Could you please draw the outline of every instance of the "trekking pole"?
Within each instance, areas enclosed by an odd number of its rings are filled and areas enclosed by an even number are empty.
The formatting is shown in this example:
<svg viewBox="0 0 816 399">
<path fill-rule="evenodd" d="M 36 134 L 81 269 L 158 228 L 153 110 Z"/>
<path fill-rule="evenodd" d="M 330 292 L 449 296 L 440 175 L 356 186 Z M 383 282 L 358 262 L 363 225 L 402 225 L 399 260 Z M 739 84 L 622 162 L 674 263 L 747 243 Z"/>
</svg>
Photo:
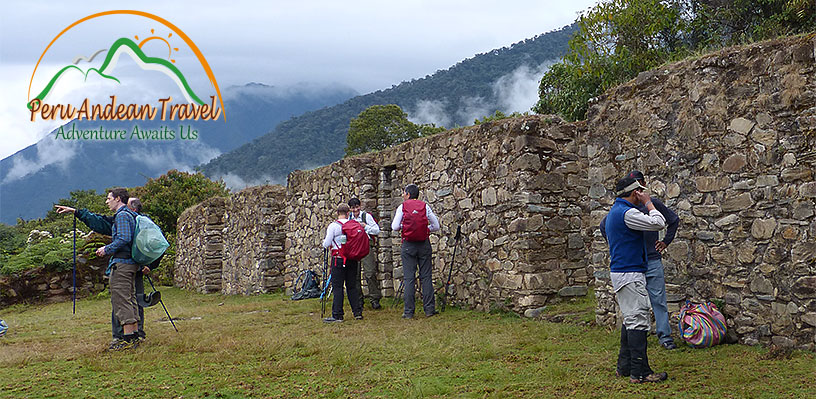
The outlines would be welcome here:
<svg viewBox="0 0 816 399">
<path fill-rule="evenodd" d="M 451 264 L 449 270 L 449 274 L 447 280 L 445 284 L 445 289 L 443 299 L 440 304 L 441 306 L 441 310 L 444 311 L 446 307 L 446 303 L 452 276 L 452 272 L 455 260 L 456 255 L 456 251 L 461 237 L 461 225 L 457 226 L 457 231 L 455 237 L 455 241 L 453 255 L 451 260 Z"/>
<path fill-rule="evenodd" d="M 72 275 L 73 284 L 72 282 L 73 290 L 72 288 L 73 304 L 73 309 L 72 314 L 76 314 L 76 215 L 77 214 L 73 213 L 73 266 Z"/>
<path fill-rule="evenodd" d="M 177 333 L 179 332 L 173 321 L 173 320 L 166 308 L 164 304 L 162 299 L 160 297 L 159 301 L 168 317 L 175 330 Z M 150 284 L 155 293 L 157 291 L 155 288 L 149 275 L 146 275 Z"/>
</svg>

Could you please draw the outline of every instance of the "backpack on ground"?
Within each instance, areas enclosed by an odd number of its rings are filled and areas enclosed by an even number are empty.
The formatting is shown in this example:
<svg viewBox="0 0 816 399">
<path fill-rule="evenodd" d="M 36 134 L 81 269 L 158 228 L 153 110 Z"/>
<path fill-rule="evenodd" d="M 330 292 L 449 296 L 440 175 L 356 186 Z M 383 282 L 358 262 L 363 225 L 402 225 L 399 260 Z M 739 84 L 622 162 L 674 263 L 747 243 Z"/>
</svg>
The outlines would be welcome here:
<svg viewBox="0 0 816 399">
<path fill-rule="evenodd" d="M 161 230 L 151 219 L 146 216 L 133 213 L 135 214 L 135 228 L 132 245 L 131 252 L 132 259 L 139 265 L 149 265 L 155 261 L 164 254 L 169 245 Z"/>
<path fill-rule="evenodd" d="M 321 296 L 320 282 L 319 278 L 315 272 L 311 270 L 304 270 L 298 277 L 293 287 L 294 292 L 290 300 L 300 300 L 304 299 L 317 298 Z"/>
<path fill-rule="evenodd" d="M 351 219 L 344 223 L 337 221 L 342 227 L 342 232 L 346 237 L 346 242 L 340 247 L 339 256 L 345 260 L 348 259 L 358 261 L 362 259 L 369 254 L 370 250 L 369 242 L 369 238 L 361 224 L 355 220 Z"/>
<path fill-rule="evenodd" d="M 401 226 L 403 240 L 408 241 L 416 241 L 420 242 L 428 240 L 430 233 L 425 202 L 418 200 L 410 199 L 403 202 L 402 207 L 403 207 L 402 228 Z"/>
<path fill-rule="evenodd" d="M 4 320 L 0 319 L 0 337 L 4 336 L 6 333 L 8 329 L 8 326 Z"/>
<path fill-rule="evenodd" d="M 726 322 L 724 317 L 714 304 L 710 302 L 703 304 L 698 304 L 687 301 L 681 309 L 679 319 L 679 329 L 683 339 L 691 346 L 695 348 L 704 348 L 713 346 L 723 342 L 726 335 Z"/>
</svg>

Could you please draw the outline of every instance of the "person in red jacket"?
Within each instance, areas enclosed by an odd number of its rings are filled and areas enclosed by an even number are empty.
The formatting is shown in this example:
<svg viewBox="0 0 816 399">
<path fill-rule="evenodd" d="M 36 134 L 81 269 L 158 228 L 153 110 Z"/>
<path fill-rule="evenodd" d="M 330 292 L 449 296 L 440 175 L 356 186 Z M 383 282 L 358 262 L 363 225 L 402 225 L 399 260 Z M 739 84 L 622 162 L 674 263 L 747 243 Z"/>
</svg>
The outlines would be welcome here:
<svg viewBox="0 0 816 399">
<path fill-rule="evenodd" d="M 439 231 L 441 227 L 439 219 L 425 202 L 418 200 L 419 194 L 419 189 L 415 184 L 410 184 L 404 188 L 403 197 L 404 201 L 397 209 L 391 225 L 392 231 L 402 231 L 401 259 L 404 275 L 404 312 L 402 317 L 406 319 L 413 318 L 415 310 L 415 295 L 416 273 L 418 268 L 423 302 L 423 310 L 428 318 L 436 314 L 434 292 L 432 280 L 432 266 L 431 262 L 432 252 L 429 236 L 431 231 Z"/>
</svg>

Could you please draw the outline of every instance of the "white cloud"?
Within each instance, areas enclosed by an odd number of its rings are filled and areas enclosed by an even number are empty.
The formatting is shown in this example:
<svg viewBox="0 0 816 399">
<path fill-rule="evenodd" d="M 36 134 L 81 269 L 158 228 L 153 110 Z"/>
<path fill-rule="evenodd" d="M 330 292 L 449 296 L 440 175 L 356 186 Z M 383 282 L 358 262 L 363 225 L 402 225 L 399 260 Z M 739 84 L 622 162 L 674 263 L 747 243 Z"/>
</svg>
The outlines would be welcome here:
<svg viewBox="0 0 816 399">
<path fill-rule="evenodd" d="M 63 169 L 67 167 L 69 162 L 76 154 L 77 143 L 72 141 L 51 139 L 46 139 L 38 142 L 36 146 L 37 153 L 34 159 L 25 158 L 22 154 L 18 154 L 12 157 L 12 166 L 3 178 L 2 183 L 8 183 L 36 172 L 49 165 L 54 164 Z"/>
<path fill-rule="evenodd" d="M 523 113 L 531 110 L 539 98 L 538 89 L 541 78 L 554 62 L 547 62 L 537 67 L 533 68 L 526 65 L 522 65 L 510 73 L 499 78 L 493 85 L 493 90 L 498 99 L 499 104 L 499 109 L 506 113 L 518 112 Z"/>
<path fill-rule="evenodd" d="M 412 111 L 408 112 L 409 118 L 413 123 L 420 124 L 434 124 L 437 126 L 443 126 L 447 128 L 452 128 L 453 124 L 451 118 L 447 114 L 445 107 L 447 101 L 435 100 L 421 100 L 416 103 L 416 108 Z"/>
<path fill-rule="evenodd" d="M 231 191 L 236 192 L 249 187 L 268 184 L 272 185 L 277 184 L 281 184 L 285 185 L 285 181 L 274 179 L 268 176 L 263 176 L 257 179 L 245 180 L 239 176 L 231 173 L 224 175 L 216 175 L 212 180 L 222 180 Z"/>
<path fill-rule="evenodd" d="M 138 147 L 134 146 L 124 158 L 131 160 L 135 164 L 142 164 L 155 171 L 165 171 L 173 169 L 188 172 L 193 172 L 195 166 L 206 162 L 220 155 L 220 151 L 209 146 L 199 141 L 191 141 L 189 142 L 173 142 L 174 145 L 163 148 L 155 145 L 149 147 Z"/>
</svg>

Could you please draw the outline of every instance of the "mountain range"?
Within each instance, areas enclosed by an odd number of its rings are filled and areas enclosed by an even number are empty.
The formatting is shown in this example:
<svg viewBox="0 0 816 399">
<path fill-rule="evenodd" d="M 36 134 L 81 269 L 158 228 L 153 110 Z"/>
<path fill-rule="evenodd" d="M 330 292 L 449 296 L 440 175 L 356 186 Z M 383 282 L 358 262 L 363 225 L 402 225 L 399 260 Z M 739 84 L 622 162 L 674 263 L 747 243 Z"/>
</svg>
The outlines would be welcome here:
<svg viewBox="0 0 816 399">
<path fill-rule="evenodd" d="M 320 86 L 306 83 L 283 88 L 254 83 L 230 87 L 224 90 L 225 109 L 230 113 L 227 122 L 217 121 L 206 122 L 202 121 L 164 122 L 159 121 L 103 122 L 106 130 L 123 129 L 129 138 L 137 126 L 142 131 L 155 131 L 165 126 L 175 129 L 173 140 L 147 138 L 109 141 L 93 140 L 66 140 L 62 134 L 57 140 L 58 128 L 38 142 L 0 161 L 0 223 L 15 224 L 17 218 L 31 219 L 43 216 L 59 198 L 68 198 L 70 191 L 93 189 L 99 192 L 114 186 L 139 186 L 145 184 L 147 178 L 155 178 L 172 169 L 193 171 L 194 167 L 265 133 L 280 122 L 305 112 L 341 102 L 358 94 L 354 89 L 338 85 Z M 63 133 L 74 127 L 77 130 L 100 130 L 100 121 L 73 121 L 63 126 Z M 198 131 L 197 140 L 183 140 L 180 136 L 180 127 Z"/>
<path fill-rule="evenodd" d="M 271 132 L 216 158 L 201 166 L 200 170 L 206 175 L 213 177 L 227 175 L 236 176 L 248 182 L 284 181 L 289 172 L 298 169 L 308 169 L 328 164 L 343 157 L 350 120 L 372 105 L 396 104 L 409 114 L 409 119 L 419 123 L 435 123 L 449 128 L 474 124 L 475 118 L 493 114 L 497 110 L 507 113 L 515 111 L 524 112 L 534 105 L 537 95 L 538 82 L 548 66 L 566 53 L 569 40 L 578 27 L 574 24 L 514 44 L 469 58 L 447 69 L 382 90 L 352 98 L 340 104 L 303 114 L 281 123 Z M 526 86 L 532 85 L 532 102 L 521 109 L 514 103 L 515 87 L 524 79 L 530 80 Z"/>
<path fill-rule="evenodd" d="M 70 191 L 94 189 L 100 192 L 114 186 L 139 186 L 171 169 L 190 170 L 196 169 L 215 179 L 222 179 L 232 188 L 265 183 L 285 183 L 286 175 L 296 169 L 307 169 L 331 163 L 343 157 L 346 137 L 350 120 L 371 105 L 394 104 L 401 106 L 415 123 L 432 123 L 450 128 L 472 124 L 474 119 L 499 111 L 527 111 L 536 97 L 537 83 L 547 66 L 566 53 L 569 39 L 577 27 L 572 25 L 466 59 L 447 69 L 362 96 L 342 85 L 328 86 L 304 84 L 281 88 L 255 83 L 227 88 L 223 93 L 224 107 L 228 112 L 227 123 L 191 121 L 170 126 L 177 131 L 174 140 L 75 141 L 56 139 L 56 130 L 38 142 L 0 161 L 0 222 L 11 224 L 18 218 L 28 219 L 42 217 L 58 199 L 68 197 Z M 168 124 L 156 121 L 106 122 L 105 129 L 126 129 L 129 136 L 135 127 L 145 130 L 157 129 Z M 181 140 L 178 132 L 181 128 L 200 132 L 197 140 Z M 99 129 L 99 122 L 83 122 L 74 122 L 77 129 Z"/>
</svg>

